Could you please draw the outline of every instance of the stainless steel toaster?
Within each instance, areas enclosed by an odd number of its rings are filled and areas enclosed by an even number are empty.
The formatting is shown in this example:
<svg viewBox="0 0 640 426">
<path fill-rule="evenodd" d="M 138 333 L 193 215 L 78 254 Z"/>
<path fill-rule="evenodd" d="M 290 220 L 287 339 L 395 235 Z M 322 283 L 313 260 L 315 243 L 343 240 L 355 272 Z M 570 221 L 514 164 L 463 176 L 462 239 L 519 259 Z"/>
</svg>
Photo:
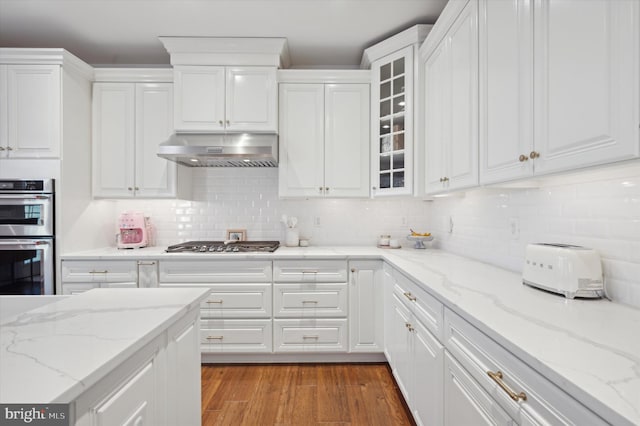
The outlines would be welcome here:
<svg viewBox="0 0 640 426">
<path fill-rule="evenodd" d="M 523 270 L 523 283 L 527 285 L 563 295 L 568 298 L 582 297 L 587 298 L 601 298 L 604 292 L 601 259 L 596 250 L 579 246 L 562 244 L 537 243 L 526 245 L 525 262 Z"/>
</svg>

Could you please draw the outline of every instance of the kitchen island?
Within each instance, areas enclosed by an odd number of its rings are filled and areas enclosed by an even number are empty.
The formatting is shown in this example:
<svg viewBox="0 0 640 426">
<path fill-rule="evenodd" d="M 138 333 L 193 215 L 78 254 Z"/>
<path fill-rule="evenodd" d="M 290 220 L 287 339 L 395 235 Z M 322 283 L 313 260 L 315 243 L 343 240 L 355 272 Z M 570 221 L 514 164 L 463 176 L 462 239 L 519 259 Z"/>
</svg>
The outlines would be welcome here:
<svg viewBox="0 0 640 426">
<path fill-rule="evenodd" d="M 60 403 L 69 405 L 70 424 L 122 424 L 127 421 L 149 424 L 200 424 L 200 358 L 198 343 L 199 306 L 207 292 L 200 289 L 95 289 L 73 297 L 49 297 L 44 305 L 30 310 L 31 300 L 25 303 L 26 311 L 4 316 L 0 322 L 0 403 L 35 404 Z M 14 297 L 6 303 L 19 304 Z"/>
<path fill-rule="evenodd" d="M 395 321 L 394 313 L 405 309 L 393 298 L 408 299 L 407 306 L 414 306 L 416 294 L 396 292 L 395 288 L 404 288 L 407 281 L 421 292 L 417 301 L 430 299 L 437 309 L 432 312 L 434 327 L 428 328 L 437 344 L 433 353 L 440 352 L 439 369 L 449 357 L 452 370 L 472 373 L 468 383 L 481 386 L 497 402 L 493 410 L 503 407 L 508 415 L 521 421 L 528 415 L 572 423 L 581 418 L 583 424 L 640 424 L 640 377 L 636 369 L 640 362 L 640 344 L 635 336 L 640 325 L 640 310 L 604 300 L 571 300 L 522 285 L 521 274 L 439 250 L 383 249 L 372 247 L 334 247 L 280 248 L 272 253 L 229 253 L 225 254 L 167 253 L 159 247 L 145 249 L 124 251 L 111 248 L 61 256 L 66 261 L 120 261 L 128 259 L 150 260 L 163 264 L 201 260 L 207 262 L 241 262 L 252 261 L 273 262 L 274 268 L 283 262 L 304 260 L 348 262 L 350 272 L 356 260 L 376 260 L 384 262 L 385 273 L 384 312 L 384 354 L 391 364 L 397 381 L 402 382 L 404 359 L 392 356 L 398 347 L 394 337 L 412 329 L 402 321 L 398 329 L 386 330 L 386 324 Z M 527 389 L 527 401 L 512 400 L 487 374 L 489 369 L 501 370 L 508 385 L 518 389 Z M 417 405 L 417 392 L 402 389 L 409 406 Z M 577 403 L 575 409 L 562 408 Z M 486 357 L 479 365 L 474 361 Z M 473 353 L 479 346 L 483 351 Z M 456 369 L 459 362 L 464 369 Z"/>
</svg>

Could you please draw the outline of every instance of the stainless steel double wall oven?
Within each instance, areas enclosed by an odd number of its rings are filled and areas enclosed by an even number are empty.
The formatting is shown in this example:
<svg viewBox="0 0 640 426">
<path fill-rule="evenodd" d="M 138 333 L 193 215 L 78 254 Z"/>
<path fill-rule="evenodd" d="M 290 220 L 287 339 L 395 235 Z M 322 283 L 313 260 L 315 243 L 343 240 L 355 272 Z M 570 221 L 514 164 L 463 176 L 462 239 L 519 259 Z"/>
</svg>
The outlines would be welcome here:
<svg viewBox="0 0 640 426">
<path fill-rule="evenodd" d="M 2 179 L 0 183 L 0 295 L 48 295 L 54 293 L 54 179 L 34 180 L 10 180 Z"/>
</svg>

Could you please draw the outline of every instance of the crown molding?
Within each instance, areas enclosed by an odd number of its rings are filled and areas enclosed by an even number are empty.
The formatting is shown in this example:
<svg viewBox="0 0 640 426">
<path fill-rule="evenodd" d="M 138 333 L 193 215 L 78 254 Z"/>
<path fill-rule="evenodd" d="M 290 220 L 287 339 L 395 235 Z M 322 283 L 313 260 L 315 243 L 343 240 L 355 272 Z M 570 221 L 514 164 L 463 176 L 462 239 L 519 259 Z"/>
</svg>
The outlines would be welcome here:
<svg viewBox="0 0 640 426">
<path fill-rule="evenodd" d="M 371 84 L 371 75 L 369 70 L 329 70 L 307 69 L 296 69 L 294 70 L 279 70 L 277 73 L 277 79 L 279 83 L 326 83 L 330 84 L 335 83 L 356 83 Z"/>
<path fill-rule="evenodd" d="M 361 62 L 361 68 L 366 69 L 370 68 L 372 62 L 411 45 L 419 45 L 428 35 L 434 25 L 422 24 L 418 24 L 365 49 Z"/>
<path fill-rule="evenodd" d="M 170 55 L 171 65 L 235 65 L 288 67 L 290 62 L 287 38 L 198 37 L 170 37 L 162 36 L 158 37 Z"/>
<path fill-rule="evenodd" d="M 0 63 L 5 64 L 30 65 L 36 65 L 40 64 L 45 65 L 61 65 L 65 71 L 78 75 L 88 80 L 93 80 L 93 67 L 83 61 L 74 55 L 64 49 L 58 48 L 0 48 Z"/>
<path fill-rule="evenodd" d="M 104 68 L 95 68 L 94 71 L 95 76 L 93 81 L 100 82 L 128 82 L 157 83 L 173 83 L 173 68 L 118 68 L 106 67 Z"/>
</svg>

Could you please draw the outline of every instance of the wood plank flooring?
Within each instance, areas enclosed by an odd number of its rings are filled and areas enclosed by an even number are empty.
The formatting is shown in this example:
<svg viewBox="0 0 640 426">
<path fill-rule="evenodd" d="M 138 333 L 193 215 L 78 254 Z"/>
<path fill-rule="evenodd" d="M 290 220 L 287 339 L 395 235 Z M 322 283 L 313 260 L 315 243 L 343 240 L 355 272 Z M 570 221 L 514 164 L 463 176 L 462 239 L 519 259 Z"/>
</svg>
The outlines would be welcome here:
<svg viewBox="0 0 640 426">
<path fill-rule="evenodd" d="M 206 364 L 202 367 L 202 426 L 223 425 L 236 426 L 243 425 L 252 426 L 257 425 L 290 426 L 311 425 L 334 426 L 363 425 L 370 426 L 415 425 L 387 364 L 288 364 L 266 365 L 230 365 Z"/>
</svg>

